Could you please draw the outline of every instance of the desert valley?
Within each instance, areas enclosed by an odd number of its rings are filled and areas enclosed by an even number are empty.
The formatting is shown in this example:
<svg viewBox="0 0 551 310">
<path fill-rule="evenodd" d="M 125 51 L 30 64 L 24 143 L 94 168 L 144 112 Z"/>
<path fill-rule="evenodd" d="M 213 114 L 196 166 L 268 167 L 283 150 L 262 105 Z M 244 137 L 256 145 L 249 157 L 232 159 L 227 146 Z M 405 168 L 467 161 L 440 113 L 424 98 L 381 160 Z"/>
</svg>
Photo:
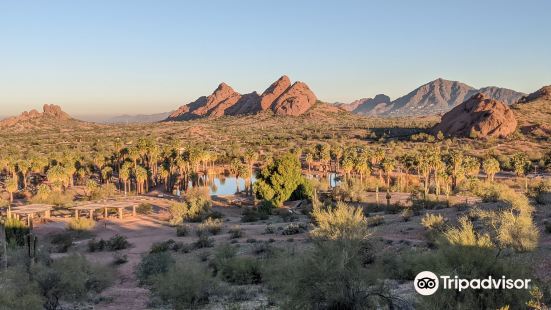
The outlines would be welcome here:
<svg viewBox="0 0 551 310">
<path fill-rule="evenodd" d="M 56 105 L 44 105 L 42 111 L 33 110 L 0 121 L 0 204 L 2 213 L 0 303 L 2 309 L 535 309 L 547 309 L 551 296 L 551 85 L 527 94 L 499 87 L 475 88 L 459 82 L 436 79 L 394 100 L 383 94 L 349 103 L 323 103 L 305 82 L 293 82 L 283 75 L 261 93 L 241 94 L 223 82 L 212 93 L 166 113 L 122 117 L 107 124 L 77 120 Z M 416 274 L 424 270 L 473 278 L 490 276 L 532 280 L 531 290 L 493 290 L 483 294 L 442 290 L 431 296 L 416 295 L 413 283 Z"/>
</svg>

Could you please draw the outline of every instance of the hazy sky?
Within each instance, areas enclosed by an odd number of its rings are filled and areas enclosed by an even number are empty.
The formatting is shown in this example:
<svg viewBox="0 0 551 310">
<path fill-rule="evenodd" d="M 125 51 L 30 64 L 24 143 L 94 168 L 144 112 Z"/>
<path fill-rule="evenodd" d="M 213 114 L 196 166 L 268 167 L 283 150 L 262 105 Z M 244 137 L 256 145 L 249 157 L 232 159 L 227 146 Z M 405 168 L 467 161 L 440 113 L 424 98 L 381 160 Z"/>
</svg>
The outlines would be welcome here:
<svg viewBox="0 0 551 310">
<path fill-rule="evenodd" d="M 89 114 L 150 113 L 170 111 L 213 90 L 223 80 L 239 92 L 262 91 L 282 74 L 307 82 L 321 100 L 345 102 L 383 92 L 394 99 L 437 77 L 461 81 L 476 87 L 494 85 L 529 92 L 551 83 L 551 1 L 489 1 L 382 1 L 214 1 L 122 0 L 20 1 L 0 0 L 0 115 L 10 115 L 48 103 L 58 104 L 74 115 Z"/>
</svg>

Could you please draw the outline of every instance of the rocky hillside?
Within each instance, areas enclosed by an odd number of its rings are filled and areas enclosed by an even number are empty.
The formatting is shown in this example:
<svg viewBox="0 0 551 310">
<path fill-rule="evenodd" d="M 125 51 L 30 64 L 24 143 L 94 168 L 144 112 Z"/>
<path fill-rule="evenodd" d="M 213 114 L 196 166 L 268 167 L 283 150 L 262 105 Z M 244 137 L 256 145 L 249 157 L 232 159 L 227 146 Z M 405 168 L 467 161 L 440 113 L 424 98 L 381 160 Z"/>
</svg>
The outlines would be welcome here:
<svg viewBox="0 0 551 310">
<path fill-rule="evenodd" d="M 448 81 L 440 78 L 421 86 L 404 96 L 403 96 L 391 102 L 387 96 L 379 95 L 372 99 L 367 99 L 360 103 L 356 102 L 350 104 L 342 107 L 355 113 L 364 115 L 381 116 L 401 117 L 406 116 L 422 116 L 440 114 L 446 113 L 454 107 L 465 101 L 477 93 L 482 93 L 492 98 L 510 105 L 516 102 L 525 94 L 508 89 L 496 87 L 486 87 L 479 89 L 457 81 Z"/>
<path fill-rule="evenodd" d="M 0 127 L 2 130 L 19 132 L 23 131 L 40 130 L 69 130 L 75 126 L 87 127 L 91 124 L 74 119 L 68 114 L 63 111 L 60 106 L 47 104 L 43 106 L 43 112 L 39 112 L 36 110 L 26 111 L 18 116 L 5 119 L 0 121 Z"/>
<path fill-rule="evenodd" d="M 502 138 L 506 137 L 515 131 L 517 127 L 517 121 L 515 115 L 507 105 L 484 94 L 478 93 L 443 115 L 441 122 L 432 129 L 433 134 L 440 132 L 447 136 L 459 136 L 477 138 L 498 137 Z"/>
<path fill-rule="evenodd" d="M 539 90 L 520 99 L 519 102 L 511 107 L 519 122 L 520 130 L 525 134 L 529 134 L 541 138 L 548 138 L 551 134 L 551 85 L 543 87 Z"/>
<path fill-rule="evenodd" d="M 195 101 L 181 107 L 169 116 L 165 121 L 183 121 L 206 117 L 218 117 L 226 115 L 241 115 L 258 113 L 259 112 L 269 110 L 278 115 L 284 115 L 297 116 L 302 114 L 309 110 L 317 100 L 316 96 L 304 82 L 296 82 L 292 85 L 290 79 L 286 76 L 282 76 L 270 86 L 260 95 L 256 92 L 241 95 L 228 85 L 222 82 L 215 91 L 210 95 L 201 97 Z"/>
</svg>

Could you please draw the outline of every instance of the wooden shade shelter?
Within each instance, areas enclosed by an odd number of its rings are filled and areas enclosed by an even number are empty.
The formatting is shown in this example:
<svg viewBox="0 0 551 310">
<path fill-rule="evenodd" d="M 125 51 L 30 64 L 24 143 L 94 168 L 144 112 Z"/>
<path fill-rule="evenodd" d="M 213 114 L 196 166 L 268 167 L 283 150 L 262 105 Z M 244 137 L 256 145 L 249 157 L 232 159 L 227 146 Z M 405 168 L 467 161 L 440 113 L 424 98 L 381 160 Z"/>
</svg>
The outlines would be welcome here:
<svg viewBox="0 0 551 310">
<path fill-rule="evenodd" d="M 93 219 L 94 212 L 98 210 L 103 210 L 104 218 L 107 218 L 108 209 L 117 209 L 119 219 L 123 219 L 123 215 L 124 209 L 132 207 L 132 215 L 136 217 L 136 208 L 137 204 L 130 202 L 108 202 L 104 203 L 93 203 L 81 205 L 72 208 L 75 213 L 75 218 L 79 219 L 80 211 L 88 211 L 90 219 Z"/>
<path fill-rule="evenodd" d="M 27 216 L 27 223 L 30 227 L 31 220 L 36 216 L 34 215 L 43 213 L 45 218 L 50 218 L 51 214 L 51 211 L 54 206 L 45 204 L 33 204 L 14 208 L 11 211 L 11 215 L 14 215 L 18 220 L 22 216 Z"/>
</svg>

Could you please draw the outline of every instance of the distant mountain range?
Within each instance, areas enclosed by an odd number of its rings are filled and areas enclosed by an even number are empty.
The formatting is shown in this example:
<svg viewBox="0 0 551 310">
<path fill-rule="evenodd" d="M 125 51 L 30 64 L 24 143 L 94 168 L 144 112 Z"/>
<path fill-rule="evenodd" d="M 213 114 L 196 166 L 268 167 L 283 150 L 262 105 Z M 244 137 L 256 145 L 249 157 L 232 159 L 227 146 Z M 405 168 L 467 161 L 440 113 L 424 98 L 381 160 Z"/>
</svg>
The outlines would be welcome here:
<svg viewBox="0 0 551 310">
<path fill-rule="evenodd" d="M 122 124 L 145 123 L 152 123 L 159 122 L 167 118 L 172 112 L 163 112 L 165 113 L 149 114 L 142 114 L 132 115 L 128 114 L 111 116 L 101 115 L 88 115 L 76 116 L 76 118 L 86 121 L 107 124 Z"/>
<path fill-rule="evenodd" d="M 454 107 L 462 103 L 477 93 L 482 93 L 492 98 L 510 105 L 516 102 L 526 94 L 509 89 L 491 86 L 478 89 L 463 83 L 456 81 L 445 80 L 440 78 L 421 86 L 406 95 L 391 101 L 389 97 L 384 95 L 378 95 L 374 98 L 363 99 L 347 104 L 338 104 L 339 107 L 357 114 L 365 115 L 393 117 L 416 116 L 422 116 L 440 114 L 446 113 Z"/>
</svg>

